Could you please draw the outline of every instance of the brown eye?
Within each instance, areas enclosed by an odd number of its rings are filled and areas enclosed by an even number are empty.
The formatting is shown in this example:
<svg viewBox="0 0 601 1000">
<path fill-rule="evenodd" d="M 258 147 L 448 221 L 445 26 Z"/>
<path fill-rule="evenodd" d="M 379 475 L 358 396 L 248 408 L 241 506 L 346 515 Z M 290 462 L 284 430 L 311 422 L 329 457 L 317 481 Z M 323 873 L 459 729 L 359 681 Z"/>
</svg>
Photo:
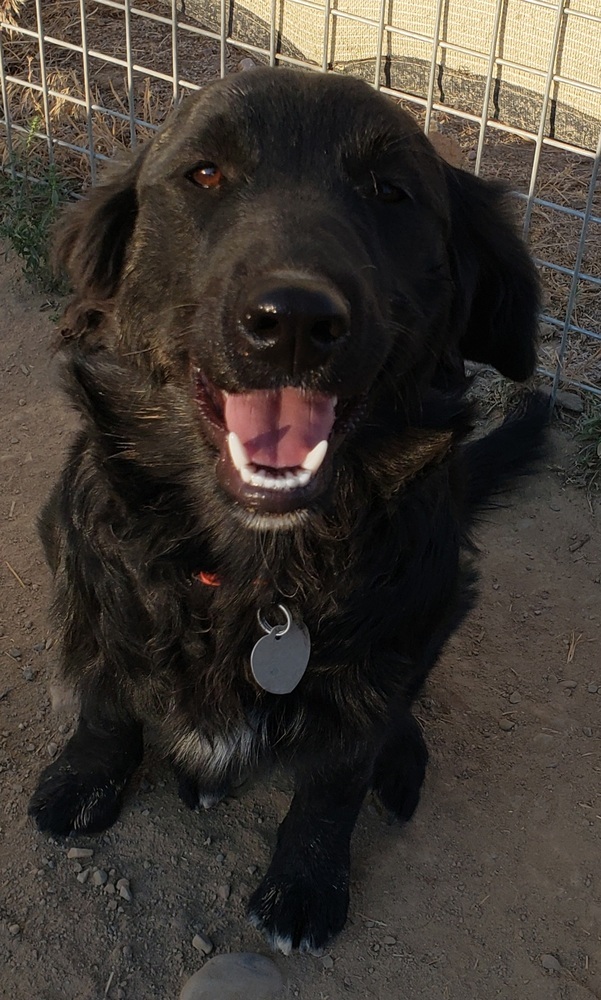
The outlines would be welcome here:
<svg viewBox="0 0 601 1000">
<path fill-rule="evenodd" d="M 205 189 L 215 189 L 219 187 L 224 179 L 221 171 L 214 163 L 205 163 L 200 165 L 188 174 L 188 178 L 195 184 Z"/>
</svg>

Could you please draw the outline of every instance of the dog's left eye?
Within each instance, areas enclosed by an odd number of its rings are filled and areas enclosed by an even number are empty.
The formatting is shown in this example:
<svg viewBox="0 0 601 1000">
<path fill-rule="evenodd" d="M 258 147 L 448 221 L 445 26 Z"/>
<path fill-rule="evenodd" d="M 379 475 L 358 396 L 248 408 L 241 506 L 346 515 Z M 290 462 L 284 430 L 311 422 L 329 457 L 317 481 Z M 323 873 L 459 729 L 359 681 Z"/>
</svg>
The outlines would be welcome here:
<svg viewBox="0 0 601 1000">
<path fill-rule="evenodd" d="M 214 163 L 203 163 L 199 165 L 186 176 L 196 185 L 205 189 L 216 189 L 220 186 L 224 178 L 220 169 Z"/>
<path fill-rule="evenodd" d="M 405 189 L 386 180 L 378 178 L 375 174 L 371 174 L 373 186 L 371 194 L 376 197 L 381 201 L 391 203 L 403 201 L 409 199 L 410 195 Z"/>
</svg>

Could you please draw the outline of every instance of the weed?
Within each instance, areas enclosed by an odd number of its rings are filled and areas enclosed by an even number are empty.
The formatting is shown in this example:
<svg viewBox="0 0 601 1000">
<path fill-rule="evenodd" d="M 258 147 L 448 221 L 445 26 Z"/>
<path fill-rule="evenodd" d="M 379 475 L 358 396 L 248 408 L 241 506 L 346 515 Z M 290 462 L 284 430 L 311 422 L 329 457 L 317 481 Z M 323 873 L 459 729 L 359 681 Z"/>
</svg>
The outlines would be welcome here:
<svg viewBox="0 0 601 1000">
<path fill-rule="evenodd" d="M 50 257 L 53 227 L 61 205 L 68 200 L 71 193 L 56 166 L 47 162 L 34 149 L 33 136 L 41 123 L 36 119 L 32 119 L 28 134 L 21 145 L 14 150 L 13 169 L 0 172 L 0 236 L 8 242 L 23 262 L 24 276 L 39 291 L 57 294 L 66 292 L 66 286 L 62 278 L 57 277 L 53 270 Z"/>
<path fill-rule="evenodd" d="M 578 434 L 578 438 L 581 446 L 577 456 L 577 462 L 578 472 L 582 482 L 589 491 L 601 490 L 601 403 L 592 403 L 588 414 L 581 424 Z"/>
</svg>

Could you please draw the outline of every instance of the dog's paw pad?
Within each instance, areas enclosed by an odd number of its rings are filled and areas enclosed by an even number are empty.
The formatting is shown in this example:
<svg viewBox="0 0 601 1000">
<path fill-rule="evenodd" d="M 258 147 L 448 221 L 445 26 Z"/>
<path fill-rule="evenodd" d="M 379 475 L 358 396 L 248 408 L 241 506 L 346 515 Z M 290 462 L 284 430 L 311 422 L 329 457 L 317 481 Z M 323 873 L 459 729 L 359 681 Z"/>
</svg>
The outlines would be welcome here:
<svg viewBox="0 0 601 1000">
<path fill-rule="evenodd" d="M 28 812 L 42 832 L 65 836 L 71 833 L 97 833 L 109 827 L 116 819 L 120 811 L 125 781 L 120 782 L 102 775 L 88 774 L 79 774 L 70 770 L 59 770 L 52 766 L 43 773 L 37 788 L 30 801 Z"/>
</svg>

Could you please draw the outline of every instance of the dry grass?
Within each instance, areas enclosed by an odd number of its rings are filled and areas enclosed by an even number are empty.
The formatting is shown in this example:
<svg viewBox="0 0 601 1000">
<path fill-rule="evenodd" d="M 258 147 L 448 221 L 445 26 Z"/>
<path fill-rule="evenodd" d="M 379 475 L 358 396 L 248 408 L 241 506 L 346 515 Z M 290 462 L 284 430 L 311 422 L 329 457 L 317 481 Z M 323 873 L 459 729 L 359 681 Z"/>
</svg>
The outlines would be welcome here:
<svg viewBox="0 0 601 1000">
<path fill-rule="evenodd" d="M 85 98 L 83 56 L 47 43 L 46 60 L 49 87 L 59 95 L 50 97 L 49 115 L 52 137 L 87 149 L 89 141 L 86 106 L 73 104 L 69 97 Z M 90 58 L 91 103 L 107 109 L 108 113 L 93 111 L 91 117 L 95 152 L 108 157 L 132 143 L 126 69 L 94 56 Z M 536 195 L 560 206 L 584 208 L 591 175 L 591 159 L 545 147 L 541 158 Z M 536 256 L 566 267 L 574 267 L 580 222 L 551 208 L 536 206 L 531 217 L 530 246 Z M 516 136 L 489 130 L 486 140 L 482 174 L 507 179 L 516 190 L 527 193 L 534 145 Z M 131 18 L 133 61 L 168 75 L 173 72 L 170 27 L 133 14 Z M 44 139 L 31 139 L 31 123 L 45 118 L 41 92 L 11 82 L 8 89 L 12 121 L 28 132 L 27 148 L 35 168 L 44 172 L 48 154 Z M 178 53 L 180 78 L 200 83 L 219 76 L 219 43 L 180 31 Z M 88 47 L 126 60 L 124 13 L 89 2 L 87 18 Z M 173 84 L 135 71 L 133 81 L 133 113 L 137 119 L 158 128 L 173 104 Z M 40 59 L 36 40 L 7 29 L 3 34 L 7 73 L 33 84 L 41 85 Z M 567 378 L 590 384 L 601 384 L 601 343 L 587 337 L 571 335 L 564 364 Z M 45 0 L 43 7 L 45 33 L 75 45 L 81 45 L 80 0 Z M 601 288 L 580 280 L 573 320 L 577 325 L 601 333 Z M 56 166 L 67 188 L 84 187 L 90 181 L 89 155 L 58 147 L 55 151 Z M 453 137 L 463 151 L 468 170 L 478 138 L 477 127 L 446 113 L 434 115 L 441 134 Z M 563 320 L 570 287 L 570 278 L 549 268 L 542 268 L 546 313 Z M 17 0 L 0 0 L 0 12 L 13 24 L 36 30 L 35 4 Z M 582 267 L 584 271 L 601 278 L 600 226 L 591 224 Z M 552 371 L 557 361 L 560 329 L 544 325 L 541 351 L 543 364 Z M 150 13 L 169 14 L 169 7 L 154 0 L 138 0 L 135 6 Z M 230 47 L 227 53 L 227 69 L 234 72 L 243 53 Z M 136 124 L 134 139 L 142 141 L 152 133 L 152 127 Z M 595 213 L 601 216 L 601 189 L 595 198 Z M 8 153 L 0 138 L 0 156 L 6 166 Z M 17 155 L 23 155 L 25 139 L 17 138 Z M 523 203 L 517 202 L 517 213 L 523 212 Z M 185 15 L 180 15 L 181 24 L 187 23 Z"/>
</svg>

